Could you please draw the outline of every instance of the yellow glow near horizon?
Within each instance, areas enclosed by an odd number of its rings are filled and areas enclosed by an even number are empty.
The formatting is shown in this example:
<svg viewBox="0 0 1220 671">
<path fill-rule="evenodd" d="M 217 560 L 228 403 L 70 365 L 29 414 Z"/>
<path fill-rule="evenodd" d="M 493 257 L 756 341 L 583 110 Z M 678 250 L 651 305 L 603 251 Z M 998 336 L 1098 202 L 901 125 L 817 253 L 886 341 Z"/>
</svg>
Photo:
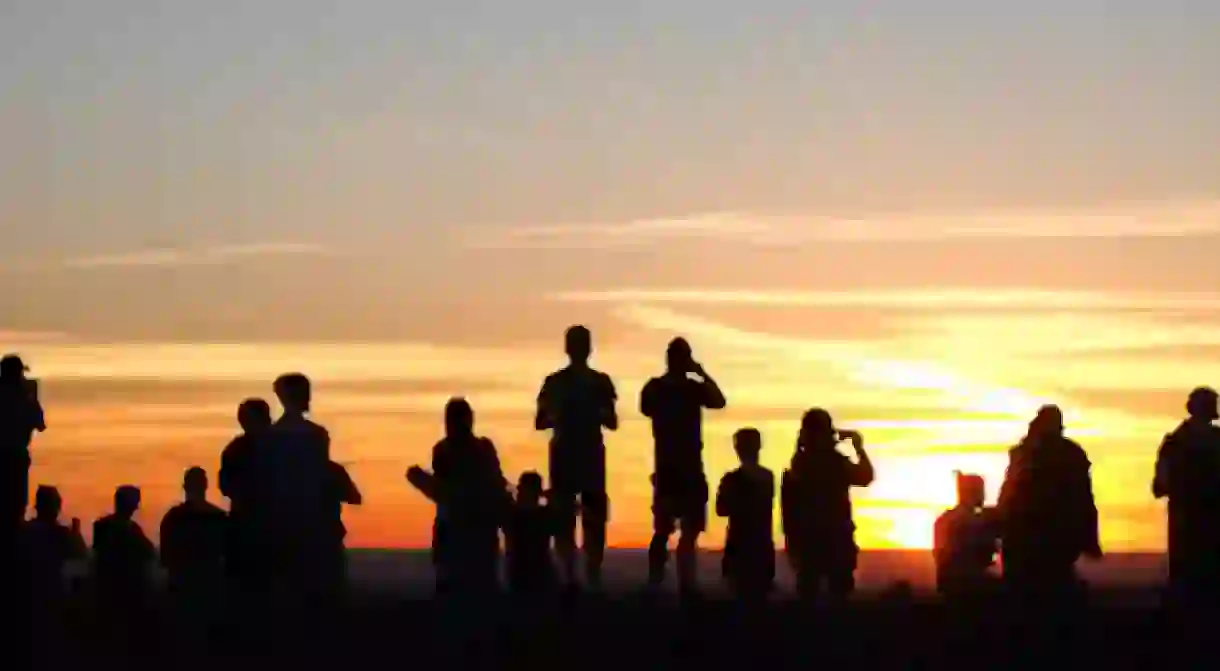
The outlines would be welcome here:
<svg viewBox="0 0 1220 671">
<path fill-rule="evenodd" d="M 953 470 L 982 473 L 994 500 L 1006 465 L 1006 449 L 1019 439 L 1037 406 L 1054 401 L 1065 407 L 1070 431 L 1091 452 L 1106 544 L 1117 549 L 1156 549 L 1163 541 L 1157 506 L 1143 492 L 1157 440 L 1174 424 L 1177 407 L 1148 402 L 1137 412 L 1075 398 L 1091 390 L 1142 396 L 1123 371 L 1140 371 L 1144 390 L 1185 389 L 1186 367 L 1155 367 L 1177 355 L 1115 364 L 1103 343 L 1087 355 L 1058 351 L 1066 330 L 1135 326 L 1145 319 L 1112 314 L 1040 320 L 1021 314 L 969 318 L 927 316 L 896 337 L 819 340 L 797 336 L 798 323 L 780 335 L 688 313 L 641 303 L 622 305 L 616 314 L 636 333 L 685 333 L 727 392 L 730 409 L 706 416 L 706 464 L 710 484 L 736 465 L 728 438 L 737 427 L 753 424 L 764 433 L 764 463 L 778 473 L 787 465 L 801 412 L 814 404 L 829 407 L 842 425 L 862 429 L 879 474 L 873 486 L 855 493 L 859 542 L 864 547 L 928 547 L 934 517 L 954 502 Z M 106 509 L 112 485 L 135 481 L 145 486 L 149 526 L 177 496 L 179 473 L 192 463 L 214 468 L 220 448 L 233 432 L 233 408 L 244 395 L 270 395 L 270 381 L 279 371 L 302 370 L 316 379 L 316 413 L 335 435 L 335 457 L 348 464 L 366 494 L 367 505 L 346 514 L 354 546 L 418 546 L 426 544 L 431 508 L 401 482 L 406 465 L 423 461 L 440 433 L 439 409 L 450 395 L 465 395 L 475 404 L 480 431 L 496 440 L 510 479 L 526 469 L 545 470 L 545 434 L 532 431 L 529 420 L 537 383 L 562 362 L 557 352 L 525 347 L 445 347 L 419 343 L 381 344 L 141 345 L 36 342 L 16 344 L 42 376 L 51 430 L 35 442 L 35 480 L 63 486 L 70 514 L 91 517 Z M 614 507 L 610 541 L 615 545 L 644 546 L 651 529 L 647 477 L 652 461 L 649 429 L 636 410 L 638 390 L 648 376 L 660 372 L 659 339 L 598 349 L 596 365 L 613 374 L 620 394 L 621 431 L 608 437 L 610 486 Z M 1198 339 L 1191 327 L 1162 324 L 1159 340 Z M 134 399 L 121 383 L 175 383 Z M 723 522 L 713 521 L 704 545 L 722 542 Z M 1210 368 L 1192 363 L 1194 377 L 1206 379 Z M 1088 371 L 1088 385 L 1079 383 L 1080 370 Z"/>
</svg>

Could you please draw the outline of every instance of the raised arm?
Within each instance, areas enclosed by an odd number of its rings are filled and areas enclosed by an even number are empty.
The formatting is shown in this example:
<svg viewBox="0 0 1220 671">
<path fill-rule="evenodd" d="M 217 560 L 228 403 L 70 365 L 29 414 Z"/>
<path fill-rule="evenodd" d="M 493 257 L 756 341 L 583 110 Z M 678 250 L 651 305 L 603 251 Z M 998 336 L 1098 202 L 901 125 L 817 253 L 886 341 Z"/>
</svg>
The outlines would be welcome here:
<svg viewBox="0 0 1220 671">
<path fill-rule="evenodd" d="M 725 397 L 717 382 L 712 378 L 700 364 L 695 364 L 695 374 L 699 376 L 701 384 L 701 388 L 703 396 L 702 400 L 704 407 L 714 410 L 724 409 L 727 404 Z"/>
<path fill-rule="evenodd" d="M 850 441 L 857 456 L 857 461 L 849 465 L 848 469 L 850 485 L 857 487 L 869 487 L 875 479 L 875 470 L 870 458 L 864 448 L 864 441 L 861 433 L 854 432 L 845 432 Z"/>
</svg>

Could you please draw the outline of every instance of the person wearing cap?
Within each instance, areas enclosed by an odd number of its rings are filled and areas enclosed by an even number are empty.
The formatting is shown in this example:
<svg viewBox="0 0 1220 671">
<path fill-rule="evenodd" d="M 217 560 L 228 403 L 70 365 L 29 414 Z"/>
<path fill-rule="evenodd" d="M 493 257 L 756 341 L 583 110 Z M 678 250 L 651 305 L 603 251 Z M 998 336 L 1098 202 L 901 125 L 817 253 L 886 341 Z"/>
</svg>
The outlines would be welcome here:
<svg viewBox="0 0 1220 671">
<path fill-rule="evenodd" d="M 29 496 L 30 447 L 34 433 L 46 430 L 43 408 L 39 401 L 36 381 L 27 377 L 28 367 L 18 355 L 10 354 L 0 359 L 0 503 L 3 522 L 8 529 L 16 530 L 24 519 Z"/>
<path fill-rule="evenodd" d="M 1103 556 L 1099 541 L 1098 516 L 1091 482 L 1091 463 L 1083 448 L 1065 435 L 1063 413 L 1057 406 L 1047 405 L 1040 408 L 1021 442 L 1009 451 L 1009 464 L 998 496 L 997 511 L 1001 523 L 1003 580 L 1019 596 L 1057 604 L 1059 598 L 1073 595 L 1081 586 L 1074 564 L 1082 557 L 1099 559 Z"/>
<path fill-rule="evenodd" d="M 1158 450 L 1152 487 L 1154 497 L 1167 499 L 1169 573 L 1170 589 L 1176 595 L 1213 600 L 1220 595 L 1216 574 L 1220 567 L 1220 429 L 1214 423 L 1219 416 L 1217 391 L 1202 386 L 1192 391 L 1186 405 L 1188 417 L 1172 432 L 1166 435 Z"/>
</svg>

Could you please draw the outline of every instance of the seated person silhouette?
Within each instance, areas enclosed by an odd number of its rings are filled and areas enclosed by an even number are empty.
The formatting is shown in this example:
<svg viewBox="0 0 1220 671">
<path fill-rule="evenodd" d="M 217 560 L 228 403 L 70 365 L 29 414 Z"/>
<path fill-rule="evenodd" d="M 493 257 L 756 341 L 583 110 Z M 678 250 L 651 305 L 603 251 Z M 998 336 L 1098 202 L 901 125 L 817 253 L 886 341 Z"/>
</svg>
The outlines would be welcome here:
<svg viewBox="0 0 1220 671">
<path fill-rule="evenodd" d="M 155 549 L 134 517 L 140 506 L 141 494 L 139 487 L 124 485 L 117 488 L 114 497 L 114 512 L 95 521 L 93 527 L 93 574 L 97 596 L 103 613 L 122 619 L 136 616 L 147 603 L 149 584 L 149 573 L 156 554 Z"/>
<path fill-rule="evenodd" d="M 171 596 L 188 617 L 203 615 L 203 611 L 210 608 L 223 584 L 224 559 L 227 539 L 227 514 L 207 500 L 208 480 L 206 471 L 196 465 L 185 472 L 183 484 L 185 499 L 166 513 L 160 525 L 161 551 L 161 562 L 167 573 Z"/>
<path fill-rule="evenodd" d="M 938 591 L 947 596 L 964 595 L 975 593 L 990 586 L 992 579 L 989 573 L 999 548 L 999 529 L 994 511 L 985 507 L 985 482 L 981 476 L 956 472 L 958 504 L 941 514 L 934 524 L 934 553 Z"/>
<path fill-rule="evenodd" d="M 741 467 L 723 475 L 716 497 L 716 514 L 729 519 L 722 565 L 723 575 L 733 592 L 740 598 L 748 600 L 764 600 L 772 589 L 775 575 L 775 550 L 773 530 L 773 513 L 775 497 L 775 478 L 774 473 L 760 464 L 761 436 L 756 428 L 743 428 L 734 434 L 734 447 L 741 463 Z"/>
<path fill-rule="evenodd" d="M 538 596 L 551 590 L 556 585 L 557 577 L 552 555 L 552 543 L 557 531 L 559 521 L 544 496 L 542 477 L 537 472 L 527 471 L 520 476 L 515 500 L 506 529 L 507 569 L 510 588 L 513 593 L 522 596 Z"/>
<path fill-rule="evenodd" d="M 70 561 L 86 559 L 87 549 L 81 533 L 80 520 L 73 518 L 70 528 L 59 521 L 62 508 L 62 499 L 58 490 L 53 486 L 40 485 L 35 493 L 34 518 L 24 523 L 20 539 L 23 564 L 22 581 L 34 612 L 46 613 L 62 604 L 65 597 L 65 568 Z"/>
</svg>

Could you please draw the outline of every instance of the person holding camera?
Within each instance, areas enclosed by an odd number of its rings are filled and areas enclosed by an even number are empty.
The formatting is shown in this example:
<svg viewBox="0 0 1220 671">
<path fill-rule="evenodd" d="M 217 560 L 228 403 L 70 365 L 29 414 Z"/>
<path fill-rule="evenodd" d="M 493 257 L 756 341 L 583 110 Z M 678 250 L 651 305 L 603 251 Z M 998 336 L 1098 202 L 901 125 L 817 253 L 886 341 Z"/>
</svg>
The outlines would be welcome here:
<svg viewBox="0 0 1220 671">
<path fill-rule="evenodd" d="M 640 399 L 640 412 L 651 420 L 654 443 L 653 505 L 654 533 L 649 550 L 649 587 L 655 590 L 663 581 L 668 555 L 668 540 L 675 530 L 681 531 L 677 548 L 677 576 L 680 590 L 687 594 L 695 589 L 697 538 L 706 529 L 709 488 L 703 466 L 702 414 L 704 409 L 717 410 L 725 408 L 726 400 L 719 386 L 694 358 L 691 347 L 684 338 L 676 338 L 669 345 L 667 351 L 667 371 L 662 376 L 651 379 L 643 388 Z"/>
<path fill-rule="evenodd" d="M 798 592 L 805 599 L 818 598 L 824 586 L 831 599 L 837 603 L 846 599 L 855 588 L 854 576 L 858 553 L 850 492 L 853 487 L 867 487 L 874 481 L 874 468 L 864 448 L 861 434 L 854 431 L 836 429 L 830 414 L 824 409 L 814 408 L 804 414 L 795 452 L 788 470 L 783 473 L 781 481 L 781 516 L 788 558 L 796 575 Z M 838 451 L 838 444 L 847 441 L 857 456 L 855 462 Z"/>
</svg>

